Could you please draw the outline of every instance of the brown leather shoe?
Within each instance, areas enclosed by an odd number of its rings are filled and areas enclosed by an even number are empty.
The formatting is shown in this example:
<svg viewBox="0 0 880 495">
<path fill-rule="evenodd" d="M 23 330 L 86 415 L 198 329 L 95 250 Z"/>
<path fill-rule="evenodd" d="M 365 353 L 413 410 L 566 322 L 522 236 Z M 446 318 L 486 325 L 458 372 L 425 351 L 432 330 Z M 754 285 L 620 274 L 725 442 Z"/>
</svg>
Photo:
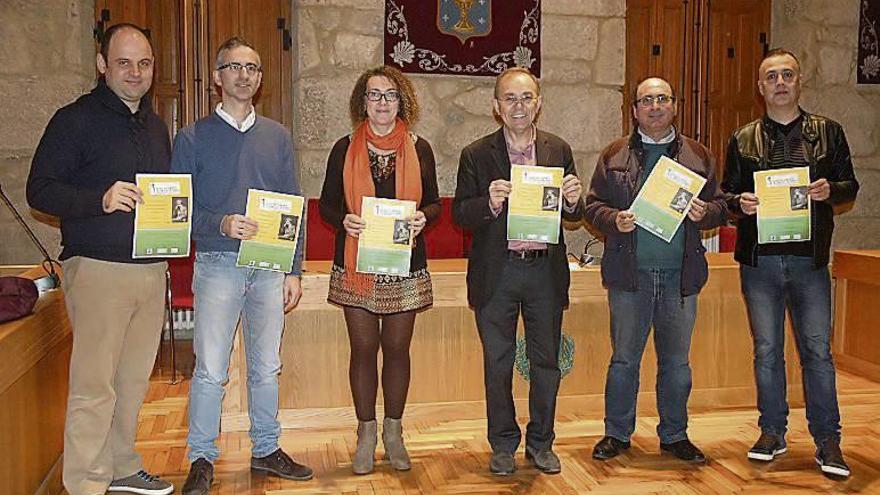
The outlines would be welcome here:
<svg viewBox="0 0 880 495">
<path fill-rule="evenodd" d="M 286 479 L 302 481 L 313 479 L 313 473 L 312 469 L 304 465 L 297 463 L 280 448 L 267 456 L 258 458 L 251 457 L 251 470 L 260 471 Z"/>
</svg>

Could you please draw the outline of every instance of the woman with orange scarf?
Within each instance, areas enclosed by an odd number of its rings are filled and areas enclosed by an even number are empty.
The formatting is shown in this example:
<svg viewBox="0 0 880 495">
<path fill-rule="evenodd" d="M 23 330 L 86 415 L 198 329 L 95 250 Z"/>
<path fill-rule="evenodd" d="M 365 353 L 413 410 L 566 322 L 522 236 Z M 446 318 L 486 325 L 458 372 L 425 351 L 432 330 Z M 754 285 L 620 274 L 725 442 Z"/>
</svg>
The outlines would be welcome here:
<svg viewBox="0 0 880 495">
<path fill-rule="evenodd" d="M 401 422 L 410 380 L 410 348 L 416 313 L 429 307 L 433 303 L 432 288 L 421 232 L 425 225 L 440 215 L 440 205 L 433 152 L 429 143 L 409 130 L 420 114 L 412 83 L 398 70 L 391 67 L 378 67 L 361 74 L 350 97 L 350 115 L 355 132 L 337 141 L 328 158 L 327 170 L 319 204 L 322 218 L 337 229 L 334 261 L 327 300 L 343 308 L 351 349 L 349 377 L 358 422 L 356 451 L 352 461 L 352 471 L 357 474 L 366 474 L 373 471 L 377 438 L 376 403 L 378 384 L 377 357 L 381 346 L 383 356 L 382 383 L 384 402 L 383 441 L 386 457 L 394 469 L 407 470 L 411 468 L 410 459 L 403 443 Z M 366 226 L 361 214 L 362 197 L 373 197 L 416 201 L 417 212 L 407 219 L 414 242 L 409 276 L 375 275 L 356 272 L 358 237 Z"/>
</svg>

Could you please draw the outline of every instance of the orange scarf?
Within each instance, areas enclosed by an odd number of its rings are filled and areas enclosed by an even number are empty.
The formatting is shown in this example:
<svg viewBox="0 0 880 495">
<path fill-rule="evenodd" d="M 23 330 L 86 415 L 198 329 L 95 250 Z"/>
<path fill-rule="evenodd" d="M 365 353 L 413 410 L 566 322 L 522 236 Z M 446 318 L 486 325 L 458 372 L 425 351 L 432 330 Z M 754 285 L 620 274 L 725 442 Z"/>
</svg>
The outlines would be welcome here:
<svg viewBox="0 0 880 495">
<path fill-rule="evenodd" d="M 362 197 L 374 197 L 376 193 L 370 167 L 367 143 L 380 150 L 396 150 L 395 181 L 395 193 L 396 199 L 415 201 L 419 206 L 422 198 L 421 171 L 415 145 L 404 122 L 398 118 L 392 132 L 384 136 L 376 135 L 366 121 L 361 123 L 351 136 L 351 141 L 346 154 L 343 172 L 343 182 L 345 199 L 348 210 L 357 216 L 361 216 Z M 373 294 L 375 276 L 371 274 L 356 273 L 358 239 L 346 234 L 344 252 L 344 269 L 343 286 L 361 296 L 369 296 Z"/>
</svg>

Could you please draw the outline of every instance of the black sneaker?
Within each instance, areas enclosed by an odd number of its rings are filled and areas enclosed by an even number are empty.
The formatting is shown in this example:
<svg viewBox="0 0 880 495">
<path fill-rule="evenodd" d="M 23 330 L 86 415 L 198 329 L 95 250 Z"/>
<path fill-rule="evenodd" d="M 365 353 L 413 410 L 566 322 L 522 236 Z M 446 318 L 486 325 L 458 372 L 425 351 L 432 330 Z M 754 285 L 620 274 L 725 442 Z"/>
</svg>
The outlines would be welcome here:
<svg viewBox="0 0 880 495">
<path fill-rule="evenodd" d="M 707 461 L 702 451 L 698 448 L 688 439 L 684 439 L 679 441 L 667 444 L 663 443 L 660 443 L 661 451 L 669 452 L 679 459 L 689 462 L 701 463 Z"/>
<path fill-rule="evenodd" d="M 141 470 L 129 476 L 112 481 L 107 490 L 109 492 L 127 492 L 142 495 L 167 495 L 173 492 L 174 486 L 170 483 L 150 474 L 143 470 Z"/>
<path fill-rule="evenodd" d="M 827 439 L 817 451 L 815 460 L 823 473 L 842 477 L 846 477 L 850 476 L 850 469 L 844 460 L 838 439 Z"/>
<path fill-rule="evenodd" d="M 755 444 L 749 451 L 747 455 L 749 459 L 757 460 L 767 462 L 774 460 L 774 458 L 787 452 L 787 447 L 783 437 L 769 432 L 763 432 Z"/>
<path fill-rule="evenodd" d="M 191 463 L 190 469 L 182 490 L 182 495 L 208 495 L 213 479 L 213 465 L 207 460 L 203 458 L 199 458 Z"/>
<path fill-rule="evenodd" d="M 309 480 L 313 478 L 313 472 L 311 468 L 296 462 L 280 448 L 267 456 L 258 458 L 251 457 L 251 469 L 268 473 L 268 474 L 291 480 L 304 481 Z"/>
</svg>

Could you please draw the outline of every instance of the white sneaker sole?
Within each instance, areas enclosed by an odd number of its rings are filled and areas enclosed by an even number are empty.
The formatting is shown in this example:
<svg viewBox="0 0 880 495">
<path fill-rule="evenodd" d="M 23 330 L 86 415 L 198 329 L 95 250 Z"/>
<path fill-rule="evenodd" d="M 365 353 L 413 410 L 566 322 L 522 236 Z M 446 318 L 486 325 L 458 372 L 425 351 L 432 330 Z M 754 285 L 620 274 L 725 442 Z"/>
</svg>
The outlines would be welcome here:
<svg viewBox="0 0 880 495">
<path fill-rule="evenodd" d="M 749 459 L 757 460 L 766 462 L 773 461 L 776 457 L 781 455 L 787 452 L 787 447 L 783 447 L 783 448 L 775 450 L 770 454 L 765 454 L 749 451 L 747 455 Z"/>
<path fill-rule="evenodd" d="M 832 466 L 824 465 L 818 457 L 814 459 L 818 465 L 823 473 L 825 473 L 845 477 L 849 477 L 851 473 L 850 470 Z"/>
<path fill-rule="evenodd" d="M 174 487 L 173 485 L 167 488 L 159 490 L 153 489 L 147 489 L 131 487 L 124 487 L 120 486 L 116 487 L 110 487 L 106 490 L 109 492 L 119 492 L 132 493 L 140 495 L 168 495 L 174 492 Z"/>
</svg>

